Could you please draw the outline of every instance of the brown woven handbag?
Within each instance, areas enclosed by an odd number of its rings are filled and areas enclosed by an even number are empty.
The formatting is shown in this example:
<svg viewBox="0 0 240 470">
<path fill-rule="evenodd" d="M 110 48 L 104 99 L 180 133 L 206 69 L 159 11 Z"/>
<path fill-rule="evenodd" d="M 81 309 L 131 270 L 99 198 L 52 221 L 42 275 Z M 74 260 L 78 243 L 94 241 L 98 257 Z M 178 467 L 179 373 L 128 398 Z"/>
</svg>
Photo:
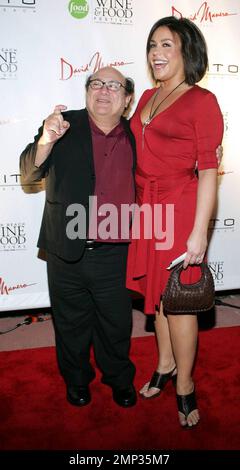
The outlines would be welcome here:
<svg viewBox="0 0 240 470">
<path fill-rule="evenodd" d="M 209 268 L 206 263 L 202 263 L 199 265 L 201 269 L 201 277 L 199 281 L 193 284 L 182 284 L 180 280 L 180 276 L 183 269 L 183 263 L 179 263 L 172 271 L 169 278 L 164 292 L 162 298 L 164 313 L 175 314 L 194 314 L 204 312 L 210 310 L 214 305 L 215 291 L 213 278 Z M 188 269 L 191 269 L 190 265 Z"/>
</svg>

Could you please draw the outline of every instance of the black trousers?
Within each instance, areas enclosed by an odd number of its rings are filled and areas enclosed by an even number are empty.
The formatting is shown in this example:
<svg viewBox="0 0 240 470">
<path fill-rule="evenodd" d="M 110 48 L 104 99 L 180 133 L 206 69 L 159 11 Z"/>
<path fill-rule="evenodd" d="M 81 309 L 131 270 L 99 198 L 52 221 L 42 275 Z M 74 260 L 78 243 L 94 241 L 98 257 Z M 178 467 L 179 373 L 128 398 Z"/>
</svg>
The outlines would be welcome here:
<svg viewBox="0 0 240 470">
<path fill-rule="evenodd" d="M 104 244 L 93 250 L 85 250 L 81 259 L 76 262 L 67 262 L 52 254 L 48 253 L 48 275 L 49 289 L 55 329 L 58 364 L 66 384 L 79 386 L 89 384 L 95 376 L 95 372 L 90 362 L 90 349 L 93 344 L 96 362 L 102 373 L 102 382 L 116 388 L 124 388 L 132 383 L 135 373 L 135 368 L 129 357 L 129 352 L 132 322 L 132 312 L 130 295 L 125 286 L 126 265 L 128 244 Z"/>
</svg>

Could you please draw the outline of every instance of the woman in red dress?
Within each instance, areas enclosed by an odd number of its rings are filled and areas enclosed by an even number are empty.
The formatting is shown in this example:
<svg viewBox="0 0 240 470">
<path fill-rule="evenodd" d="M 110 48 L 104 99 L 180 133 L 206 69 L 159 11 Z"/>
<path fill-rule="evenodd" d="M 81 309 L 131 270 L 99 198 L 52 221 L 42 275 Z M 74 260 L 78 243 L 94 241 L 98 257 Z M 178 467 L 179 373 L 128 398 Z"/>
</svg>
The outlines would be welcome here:
<svg viewBox="0 0 240 470">
<path fill-rule="evenodd" d="M 147 42 L 147 58 L 150 69 L 157 86 L 143 93 L 131 122 L 131 127 L 135 137 L 137 146 L 137 161 L 136 178 L 137 202 L 139 206 L 146 204 L 151 206 L 152 212 L 155 204 L 161 205 L 162 213 L 156 213 L 151 226 L 156 227 L 156 221 L 161 218 L 162 225 L 162 238 L 152 232 L 144 235 L 144 214 L 140 215 L 140 239 L 134 239 L 134 223 L 133 227 L 133 239 L 129 249 L 127 280 L 127 287 L 141 293 L 145 298 L 145 313 L 150 314 L 156 313 L 155 327 L 159 351 L 159 362 L 150 382 L 146 383 L 140 392 L 143 398 L 152 398 L 158 396 L 168 380 L 175 378 L 178 408 L 180 424 L 184 427 L 196 426 L 200 418 L 197 406 L 192 371 L 197 346 L 198 328 L 196 315 L 163 315 L 161 299 L 170 272 L 166 269 L 173 259 L 187 252 L 184 264 L 185 270 L 181 278 L 183 282 L 190 283 L 198 281 L 200 270 L 197 265 L 201 263 L 206 254 L 208 225 L 216 201 L 217 183 L 217 169 L 216 148 L 221 142 L 223 134 L 223 119 L 215 94 L 195 84 L 205 75 L 208 63 L 206 43 L 200 31 L 195 24 L 184 18 L 167 17 L 156 22 L 151 29 Z M 198 170 L 198 178 L 196 174 L 196 166 Z"/>
</svg>

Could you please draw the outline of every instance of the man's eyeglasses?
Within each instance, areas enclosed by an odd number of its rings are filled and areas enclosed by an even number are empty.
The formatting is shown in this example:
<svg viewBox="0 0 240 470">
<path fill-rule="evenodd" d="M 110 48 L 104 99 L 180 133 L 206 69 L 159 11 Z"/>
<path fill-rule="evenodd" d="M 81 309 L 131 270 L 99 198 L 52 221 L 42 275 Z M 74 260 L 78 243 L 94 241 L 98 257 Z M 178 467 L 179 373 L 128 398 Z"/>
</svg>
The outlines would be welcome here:
<svg viewBox="0 0 240 470">
<path fill-rule="evenodd" d="M 100 79 L 93 79 L 89 81 L 89 86 L 94 90 L 98 90 L 102 89 L 104 84 L 109 91 L 115 91 L 113 92 L 119 91 L 122 86 L 125 90 L 125 86 L 121 83 L 118 81 L 112 80 L 108 81 L 104 81 Z"/>
</svg>

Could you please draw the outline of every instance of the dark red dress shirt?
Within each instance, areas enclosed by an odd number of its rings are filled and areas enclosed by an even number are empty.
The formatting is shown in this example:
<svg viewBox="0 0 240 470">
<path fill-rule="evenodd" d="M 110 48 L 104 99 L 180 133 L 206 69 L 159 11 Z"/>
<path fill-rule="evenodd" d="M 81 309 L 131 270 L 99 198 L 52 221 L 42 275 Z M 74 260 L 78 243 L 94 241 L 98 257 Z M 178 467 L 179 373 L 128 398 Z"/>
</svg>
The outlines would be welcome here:
<svg viewBox="0 0 240 470">
<path fill-rule="evenodd" d="M 132 166 L 133 168 L 133 154 L 130 142 L 121 122 L 108 134 L 99 129 L 93 121 L 89 118 L 92 136 L 94 161 L 96 180 L 94 196 L 97 197 L 92 205 L 88 238 L 103 242 L 129 242 L 129 225 L 130 217 L 123 216 L 122 209 L 126 212 L 126 207 L 134 203 L 135 195 Z"/>
</svg>

